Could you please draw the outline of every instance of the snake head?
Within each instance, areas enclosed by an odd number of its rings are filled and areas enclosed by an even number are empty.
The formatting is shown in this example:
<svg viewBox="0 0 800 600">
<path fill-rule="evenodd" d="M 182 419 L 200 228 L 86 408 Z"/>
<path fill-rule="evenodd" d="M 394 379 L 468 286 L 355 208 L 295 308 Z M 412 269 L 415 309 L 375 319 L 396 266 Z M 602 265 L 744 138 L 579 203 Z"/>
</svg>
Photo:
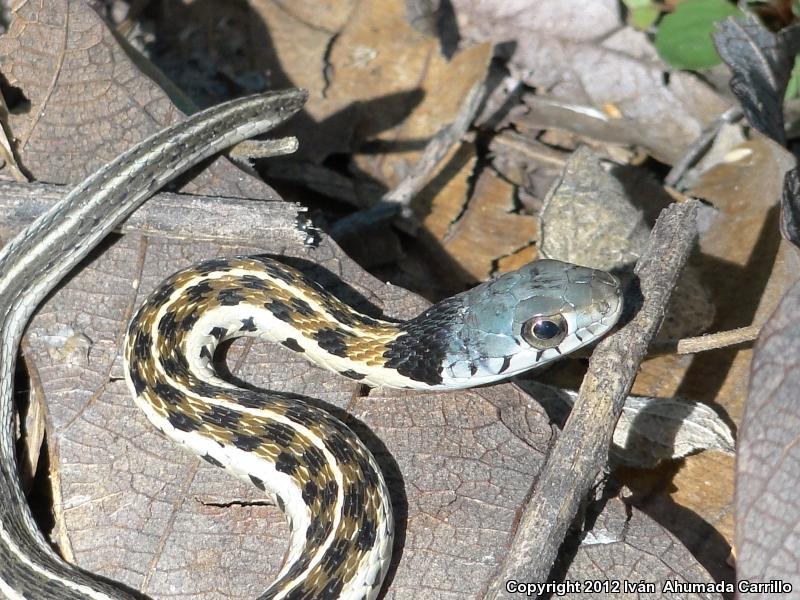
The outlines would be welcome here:
<svg viewBox="0 0 800 600">
<path fill-rule="evenodd" d="M 616 277 L 606 272 L 549 259 L 536 261 L 447 300 L 459 306 L 459 318 L 453 320 L 442 364 L 442 387 L 469 387 L 503 379 L 546 364 L 595 341 L 607 333 L 619 319 L 623 305 L 620 282 Z"/>
</svg>

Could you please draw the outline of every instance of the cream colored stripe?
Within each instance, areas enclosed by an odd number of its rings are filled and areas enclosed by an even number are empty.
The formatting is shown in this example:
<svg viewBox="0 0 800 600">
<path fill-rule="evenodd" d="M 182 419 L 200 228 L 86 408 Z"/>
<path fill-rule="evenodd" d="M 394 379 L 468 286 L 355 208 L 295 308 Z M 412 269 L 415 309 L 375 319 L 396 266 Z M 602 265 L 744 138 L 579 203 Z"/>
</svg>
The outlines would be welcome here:
<svg viewBox="0 0 800 600">
<path fill-rule="evenodd" d="M 114 598 L 84 585 L 69 580 L 49 571 L 35 562 L 18 547 L 5 530 L 0 523 L 0 539 L 7 548 L 14 554 L 20 562 L 28 567 L 32 571 L 50 580 L 58 582 L 66 587 L 81 593 L 94 600 L 115 600 Z M 12 590 L 10 591 L 19 598 L 25 598 Z M 7 585 L 0 579 L 3 586 Z M 0 589 L 5 593 L 5 587 Z M 41 600 L 39 599 L 29 599 L 32 600 Z M 9 596 L 13 597 L 9 592 Z"/>
</svg>

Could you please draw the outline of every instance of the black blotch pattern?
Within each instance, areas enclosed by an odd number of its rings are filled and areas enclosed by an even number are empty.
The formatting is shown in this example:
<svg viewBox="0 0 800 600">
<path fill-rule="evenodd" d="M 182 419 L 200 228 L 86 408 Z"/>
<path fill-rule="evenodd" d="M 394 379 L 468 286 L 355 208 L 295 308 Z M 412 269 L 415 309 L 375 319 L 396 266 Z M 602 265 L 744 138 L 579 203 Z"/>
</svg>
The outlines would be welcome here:
<svg viewBox="0 0 800 600">
<path fill-rule="evenodd" d="M 251 474 L 250 473 L 249 477 L 252 483 L 258 488 L 263 491 L 266 491 L 266 487 L 264 481 L 257 477 Z"/>
<path fill-rule="evenodd" d="M 282 345 L 291 350 L 302 353 L 305 352 L 304 348 L 298 343 L 296 339 L 292 338 L 288 338 L 281 342 Z"/>
<path fill-rule="evenodd" d="M 322 558 L 321 565 L 323 569 L 328 575 L 332 575 L 337 570 L 339 566 L 344 560 L 351 546 L 350 540 L 338 537 L 328 549 Z"/>
<path fill-rule="evenodd" d="M 365 325 L 371 326 L 375 326 L 379 325 L 379 321 L 368 316 L 361 314 L 358 316 L 358 320 L 359 320 Z"/>
<path fill-rule="evenodd" d="M 316 314 L 315 312 L 307 302 L 300 298 L 292 297 L 290 302 L 293 309 L 299 314 L 305 316 L 312 316 Z"/>
<path fill-rule="evenodd" d="M 307 505 L 311 504 L 316 498 L 318 493 L 318 488 L 313 480 L 308 480 L 305 485 L 302 492 L 302 497 L 304 501 Z"/>
<path fill-rule="evenodd" d="M 257 448 L 261 443 L 259 436 L 254 436 L 237 433 L 232 439 L 231 443 L 238 448 L 246 452 L 250 452 Z"/>
<path fill-rule="evenodd" d="M 194 309 L 193 311 L 183 318 L 180 324 L 180 326 L 183 331 L 187 331 L 191 329 L 200 317 L 200 313 Z"/>
<path fill-rule="evenodd" d="M 149 357 L 152 344 L 152 338 L 149 333 L 142 330 L 140 330 L 136 335 L 134 342 L 133 352 L 136 359 L 143 362 Z"/>
<path fill-rule="evenodd" d="M 335 480 L 330 479 L 325 485 L 321 491 L 320 502 L 322 508 L 330 506 L 335 503 L 338 490 L 338 485 Z"/>
<path fill-rule="evenodd" d="M 175 429 L 186 432 L 196 431 L 201 426 L 201 422 L 181 412 L 169 413 L 168 420 Z"/>
<path fill-rule="evenodd" d="M 213 271 L 222 270 L 228 270 L 230 266 L 229 261 L 223 258 L 209 259 L 198 265 L 195 269 L 197 272 L 203 275 L 207 275 Z"/>
<path fill-rule="evenodd" d="M 359 550 L 364 551 L 368 550 L 375 542 L 377 530 L 375 523 L 369 519 L 364 519 L 360 530 L 356 539 L 356 546 Z"/>
<path fill-rule="evenodd" d="M 193 380 L 192 384 L 195 390 L 199 395 L 213 399 L 224 400 L 228 400 L 231 394 L 236 394 L 240 393 L 240 390 L 226 390 L 219 387 L 200 380 Z"/>
<path fill-rule="evenodd" d="M 130 379 L 133 385 L 136 394 L 140 396 L 146 387 L 146 383 L 144 379 L 141 374 L 138 364 L 130 365 L 129 373 Z"/>
<path fill-rule="evenodd" d="M 276 422 L 269 422 L 262 426 L 262 430 L 265 436 L 274 441 L 281 447 L 288 447 L 293 443 L 295 434 L 292 428 L 282 423 Z"/>
<path fill-rule="evenodd" d="M 269 402 L 269 398 L 265 396 L 261 393 L 250 390 L 239 389 L 234 391 L 225 391 L 229 394 L 234 393 L 236 396 L 236 402 L 241 406 L 247 408 L 262 408 Z M 209 385 L 210 390 L 217 390 L 219 389 Z"/>
<path fill-rule="evenodd" d="M 322 328 L 313 334 L 313 339 L 315 339 L 321 348 L 333 355 L 346 358 L 347 356 L 347 346 L 345 342 L 346 335 L 343 330 L 331 328 Z"/>
<path fill-rule="evenodd" d="M 307 427 L 315 423 L 317 419 L 314 411 L 307 406 L 298 402 L 286 408 L 284 412 L 287 418 L 294 420 Z"/>
<path fill-rule="evenodd" d="M 169 355 L 162 358 L 161 362 L 165 373 L 172 378 L 184 378 L 188 377 L 189 373 L 188 365 L 183 354 L 176 349 Z"/>
<path fill-rule="evenodd" d="M 280 496 L 276 496 L 276 504 L 280 511 L 285 513 L 286 511 L 285 504 L 281 497 Z"/>
<path fill-rule="evenodd" d="M 356 323 L 356 319 L 354 318 L 353 314 L 348 311 L 343 310 L 338 307 L 328 306 L 327 310 L 331 316 L 332 316 L 338 321 L 346 325 L 352 326 Z"/>
<path fill-rule="evenodd" d="M 213 357 L 211 352 L 208 346 L 202 346 L 200 353 L 200 357 L 209 360 L 209 361 L 213 360 Z"/>
<path fill-rule="evenodd" d="M 166 339 L 174 339 L 176 332 L 176 314 L 172 311 L 167 311 L 158 322 L 158 330 L 160 335 Z"/>
<path fill-rule="evenodd" d="M 245 301 L 245 298 L 237 288 L 226 288 L 221 290 L 217 294 L 217 299 L 221 306 L 235 306 Z"/>
<path fill-rule="evenodd" d="M 205 460 L 205 461 L 212 465 L 216 467 L 224 468 L 224 465 L 219 461 L 209 454 L 206 454 L 201 457 Z"/>
<path fill-rule="evenodd" d="M 210 410 L 202 415 L 203 422 L 211 423 L 227 429 L 234 430 L 238 427 L 241 415 L 238 411 L 222 406 L 213 405 Z"/>
<path fill-rule="evenodd" d="M 364 455 L 359 455 L 356 461 L 361 472 L 362 481 L 367 485 L 371 487 L 377 487 L 379 484 L 379 478 L 377 473 Z"/>
<path fill-rule="evenodd" d="M 331 523 L 327 521 L 323 523 L 319 516 L 312 518 L 306 533 L 307 544 L 318 544 L 328 536 L 332 528 Z"/>
<path fill-rule="evenodd" d="M 295 283 L 296 275 L 285 266 L 273 260 L 262 260 L 262 261 L 268 274 L 276 279 L 289 283 Z"/>
<path fill-rule="evenodd" d="M 303 456 L 303 461 L 312 476 L 315 476 L 320 473 L 325 464 L 324 454 L 316 447 L 309 447 L 305 449 Z"/>
<path fill-rule="evenodd" d="M 477 373 L 478 369 L 477 365 L 474 363 L 470 362 L 469 366 L 470 374 L 474 376 Z"/>
<path fill-rule="evenodd" d="M 185 289 L 185 295 L 194 302 L 197 302 L 214 290 L 213 288 L 208 280 L 204 280 Z"/>
<path fill-rule="evenodd" d="M 357 454 L 349 443 L 345 439 L 340 433 L 334 433 L 326 438 L 324 442 L 325 446 L 340 464 L 347 464 L 352 462 L 356 459 Z"/>
<path fill-rule="evenodd" d="M 308 554 L 303 554 L 292 566 L 286 574 L 286 580 L 290 580 L 294 579 L 306 570 L 310 564 L 311 556 Z M 299 589 L 295 589 L 287 594 L 286 599 L 298 597 L 293 595 Z M 307 595 L 302 597 L 308 600 L 313 600 L 313 597 Z M 306 534 L 309 540 L 308 529 Z"/>
<path fill-rule="evenodd" d="M 293 318 L 291 315 L 291 309 L 286 304 L 279 300 L 273 298 L 268 302 L 264 303 L 264 307 L 270 311 L 277 319 L 289 323 L 293 323 Z"/>
<path fill-rule="evenodd" d="M 400 329 L 403 333 L 387 344 L 387 348 L 383 355 L 386 360 L 385 367 L 396 369 L 402 375 L 416 381 L 421 381 L 430 385 L 436 385 L 442 382 L 441 374 L 446 353 L 452 324 L 458 321 L 462 308 L 461 298 L 453 297 L 436 304 L 417 317 L 401 325 Z"/>
<path fill-rule="evenodd" d="M 154 384 L 153 389 L 157 396 L 163 400 L 167 404 L 171 406 L 177 406 L 183 398 L 183 394 L 179 391 L 171 386 L 161 381 L 158 381 Z"/>
<path fill-rule="evenodd" d="M 506 356 L 503 358 L 503 362 L 499 370 L 499 373 L 502 373 L 506 371 L 510 365 L 511 361 L 511 357 L 510 356 Z"/>
<path fill-rule="evenodd" d="M 154 305 L 160 305 L 167 301 L 172 294 L 175 290 L 175 286 L 171 283 L 168 283 L 158 288 L 150 297 L 148 301 Z"/>
<path fill-rule="evenodd" d="M 351 369 L 340 372 L 340 375 L 356 380 L 361 380 L 367 376 Z"/>
<path fill-rule="evenodd" d="M 309 599 L 330 600 L 335 600 L 340 597 L 341 591 L 343 587 L 344 583 L 343 579 L 340 577 L 332 577 L 328 582 L 325 587 L 316 594 L 309 592 L 311 595 L 308 596 Z"/>
<path fill-rule="evenodd" d="M 254 318 L 253 316 L 241 320 L 242 324 L 239 331 L 248 332 L 256 332 L 257 328 L 254 322 Z"/>
<path fill-rule="evenodd" d="M 219 341 L 223 339 L 227 334 L 227 329 L 222 327 L 217 326 L 212 328 L 209 334 Z"/>
<path fill-rule="evenodd" d="M 356 518 L 360 517 L 364 509 L 365 495 L 365 488 L 363 482 L 355 482 L 348 485 L 344 492 L 343 499 L 343 509 L 346 516 Z"/>
<path fill-rule="evenodd" d="M 275 466 L 276 470 L 289 475 L 294 475 L 298 468 L 299 464 L 295 456 L 287 452 L 281 452 L 276 458 Z"/>
<path fill-rule="evenodd" d="M 252 275 L 243 275 L 240 280 L 242 287 L 249 289 L 258 290 L 265 290 L 269 288 L 269 284 L 260 278 Z"/>
</svg>

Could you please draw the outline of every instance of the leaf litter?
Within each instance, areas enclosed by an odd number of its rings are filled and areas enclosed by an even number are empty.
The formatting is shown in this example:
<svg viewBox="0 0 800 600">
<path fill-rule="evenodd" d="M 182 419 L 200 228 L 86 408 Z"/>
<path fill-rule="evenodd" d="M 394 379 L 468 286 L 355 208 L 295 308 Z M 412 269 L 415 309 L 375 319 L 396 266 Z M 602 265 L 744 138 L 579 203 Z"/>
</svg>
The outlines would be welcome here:
<svg viewBox="0 0 800 600">
<path fill-rule="evenodd" d="M 407 318 L 427 303 L 404 286 L 432 301 L 544 254 L 590 264 L 601 255 L 572 253 L 607 246 L 605 268 L 626 269 L 636 260 L 657 213 L 675 198 L 658 180 L 734 102 L 728 91 L 661 64 L 645 35 L 625 25 L 616 2 L 598 2 L 585 12 L 563 2 L 443 2 L 437 12 L 415 12 L 400 2 L 182 3 L 126 4 L 109 0 L 104 3 L 54 2 L 35 14 L 27 2 L 13 9 L 8 32 L 0 38 L 3 78 L 24 93 L 30 109 L 5 116 L 8 151 L 38 181 L 71 184 L 186 110 L 264 88 L 301 84 L 312 92 L 306 112 L 280 132 L 300 139 L 299 153 L 256 166 L 278 192 L 220 159 L 175 188 L 188 193 L 303 202 L 323 232 L 405 182 L 435 134 L 457 118 L 465 96 L 477 84 L 486 95 L 474 128 L 428 168 L 425 183 L 402 215 L 390 211 L 341 244 L 381 281 L 366 273 L 324 235 L 316 248 L 298 238 L 204 242 L 159 233 L 127 234 L 104 248 L 44 306 L 31 325 L 25 359 L 45 398 L 49 461 L 56 478 L 52 535 L 65 557 L 155 597 L 227 598 L 256 596 L 281 563 L 286 537 L 281 515 L 253 492 L 159 439 L 132 407 L 120 377 L 119 338 L 137 298 L 178 267 L 212 255 L 267 251 L 322 265 L 316 273 L 364 310 Z M 732 581 L 728 556 L 736 527 L 741 576 L 798 578 L 790 556 L 773 559 L 758 531 L 781 531 L 770 543 L 797 549 L 797 538 L 771 521 L 796 522 L 786 490 L 796 488 L 796 462 L 774 470 L 774 451 L 791 441 L 791 382 L 774 375 L 789 372 L 798 352 L 791 327 L 795 251 L 778 240 L 778 222 L 793 241 L 798 187 L 782 177 L 795 163 L 783 147 L 781 105 L 792 36 L 771 34 L 752 21 L 722 24 L 716 46 L 734 71 L 734 89 L 749 121 L 727 125 L 727 133 L 679 184 L 683 192 L 706 202 L 699 212 L 699 249 L 682 277 L 660 336 L 666 340 L 767 323 L 755 350 L 746 345 L 689 356 L 656 355 L 645 360 L 617 431 L 612 459 L 625 463 L 597 493 L 625 484 L 629 497 L 590 504 L 587 521 L 554 571 L 554 576 Z M 255 385 L 301 392 L 346 410 L 355 429 L 369 442 L 393 484 L 400 527 L 386 598 L 483 598 L 507 557 L 518 519 L 553 441 L 550 417 L 532 398 L 546 399 L 540 383 L 522 382 L 529 395 L 510 384 L 455 394 L 363 393 L 269 346 L 234 344 L 227 358 L 234 374 Z M 45 342 L 67 328 L 90 342 L 85 361 L 65 360 Z M 576 387 L 584 365 L 578 359 L 543 374 L 548 385 Z M 122 47 L 100 15 L 107 17 L 146 57 Z M 734 467 L 732 431 L 740 429 L 740 462 Z M 154 75 L 152 60 L 184 90 Z M 734 468 L 740 495 L 733 501 Z"/>
</svg>

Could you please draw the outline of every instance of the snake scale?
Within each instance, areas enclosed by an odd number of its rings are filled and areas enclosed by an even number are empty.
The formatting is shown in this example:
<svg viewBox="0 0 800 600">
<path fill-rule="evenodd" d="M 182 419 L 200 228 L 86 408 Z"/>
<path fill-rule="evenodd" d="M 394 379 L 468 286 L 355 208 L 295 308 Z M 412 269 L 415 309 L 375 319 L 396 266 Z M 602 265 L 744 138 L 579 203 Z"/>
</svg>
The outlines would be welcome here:
<svg viewBox="0 0 800 600">
<path fill-rule="evenodd" d="M 608 273 L 551 260 L 538 261 L 443 301 L 405 323 L 379 320 L 360 314 L 296 270 L 267 256 L 214 259 L 176 273 L 148 297 L 129 326 L 124 350 L 126 378 L 136 403 L 159 430 L 205 459 L 262 488 L 286 514 L 292 531 L 289 550 L 279 575 L 259 598 L 290 599 L 376 598 L 391 557 L 393 526 L 390 498 L 380 468 L 358 437 L 320 406 L 288 393 L 240 389 L 218 376 L 213 359 L 218 343 L 238 336 L 258 336 L 276 342 L 341 375 L 367 384 L 424 390 L 461 388 L 493 382 L 541 365 L 598 339 L 616 323 L 622 306 L 619 282 Z M 148 138 L 90 176 L 9 243 L 0 253 L 0 556 L 0 594 L 13 600 L 98 600 L 138 598 L 142 595 L 71 566 L 58 556 L 38 530 L 20 488 L 16 469 L 14 416 L 12 401 L 14 368 L 22 333 L 36 307 L 101 239 L 160 187 L 204 158 L 277 125 L 300 109 L 307 95 L 299 89 L 245 97 L 202 111 Z"/>
</svg>

